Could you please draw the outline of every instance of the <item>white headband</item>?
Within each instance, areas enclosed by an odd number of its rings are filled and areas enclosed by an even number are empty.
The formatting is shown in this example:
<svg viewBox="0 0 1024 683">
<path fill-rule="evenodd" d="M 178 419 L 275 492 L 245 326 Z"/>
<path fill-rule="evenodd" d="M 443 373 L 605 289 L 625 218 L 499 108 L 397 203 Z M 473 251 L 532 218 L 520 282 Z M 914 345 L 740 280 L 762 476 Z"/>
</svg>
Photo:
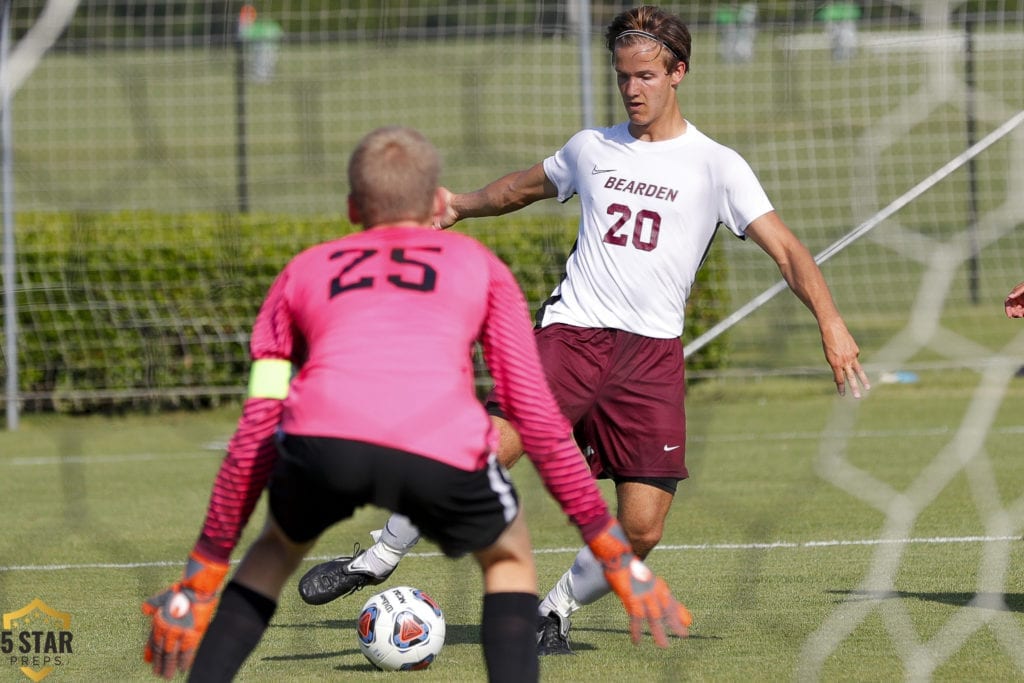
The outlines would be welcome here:
<svg viewBox="0 0 1024 683">
<path fill-rule="evenodd" d="M 660 44 L 672 54 L 678 60 L 682 62 L 686 61 L 671 47 L 665 42 L 654 34 L 642 30 L 630 29 L 618 34 L 615 39 L 616 42 L 622 38 L 628 36 L 638 36 L 650 39 Z"/>
</svg>

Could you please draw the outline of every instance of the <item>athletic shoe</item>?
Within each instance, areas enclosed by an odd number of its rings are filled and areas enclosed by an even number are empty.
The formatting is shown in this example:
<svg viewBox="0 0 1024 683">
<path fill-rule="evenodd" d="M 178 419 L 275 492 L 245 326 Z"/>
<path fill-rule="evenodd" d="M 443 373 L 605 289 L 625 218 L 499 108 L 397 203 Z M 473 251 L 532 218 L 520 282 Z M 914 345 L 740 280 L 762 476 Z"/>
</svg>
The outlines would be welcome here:
<svg viewBox="0 0 1024 683">
<path fill-rule="evenodd" d="M 307 604 L 322 605 L 357 591 L 368 585 L 372 586 L 380 584 L 387 580 L 393 571 L 379 577 L 366 570 L 350 570 L 350 564 L 365 553 L 356 543 L 351 556 L 342 556 L 315 566 L 302 577 L 299 583 L 299 592 L 301 597 Z"/>
<path fill-rule="evenodd" d="M 559 616 L 556 612 L 551 611 L 545 616 L 539 618 L 537 633 L 537 652 L 538 656 L 555 655 L 575 655 L 569 644 L 567 635 L 570 627 L 570 620 Z"/>
</svg>

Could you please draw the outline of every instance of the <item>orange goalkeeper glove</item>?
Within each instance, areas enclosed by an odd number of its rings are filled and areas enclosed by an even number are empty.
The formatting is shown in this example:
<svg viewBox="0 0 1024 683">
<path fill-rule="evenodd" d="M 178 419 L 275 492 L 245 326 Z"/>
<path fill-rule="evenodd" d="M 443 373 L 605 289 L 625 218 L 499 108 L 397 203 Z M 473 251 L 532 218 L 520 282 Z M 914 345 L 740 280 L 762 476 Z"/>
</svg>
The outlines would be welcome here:
<svg viewBox="0 0 1024 683">
<path fill-rule="evenodd" d="M 666 628 L 680 637 L 687 637 L 692 618 L 687 608 L 675 600 L 663 579 L 655 575 L 635 554 L 619 522 L 614 520 L 587 545 L 603 566 L 605 578 L 622 602 L 630 618 L 630 626 L 633 644 L 637 644 L 641 640 L 643 624 L 647 623 L 656 644 L 660 647 L 668 647 Z"/>
<path fill-rule="evenodd" d="M 190 668 L 198 646 L 216 608 L 218 591 L 228 571 L 228 565 L 206 561 L 193 552 L 190 556 L 181 580 L 143 602 L 141 611 L 152 618 L 151 632 L 144 649 L 144 660 L 151 664 L 155 675 L 171 680 L 178 671 L 185 672 Z"/>
</svg>

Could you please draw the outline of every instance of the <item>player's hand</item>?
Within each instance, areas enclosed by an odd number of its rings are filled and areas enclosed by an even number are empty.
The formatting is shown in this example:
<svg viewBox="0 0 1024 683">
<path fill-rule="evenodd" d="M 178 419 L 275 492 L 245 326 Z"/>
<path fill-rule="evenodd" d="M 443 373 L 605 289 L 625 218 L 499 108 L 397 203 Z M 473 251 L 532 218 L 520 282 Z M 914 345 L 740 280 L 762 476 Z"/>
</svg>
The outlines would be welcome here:
<svg viewBox="0 0 1024 683">
<path fill-rule="evenodd" d="M 178 671 L 185 672 L 190 668 L 197 648 L 216 608 L 218 591 L 228 571 L 228 565 L 210 562 L 192 553 L 189 558 L 182 580 L 143 602 L 141 611 L 152 618 L 151 632 L 144 648 L 144 660 L 151 664 L 155 675 L 168 679 L 173 678 Z"/>
<path fill-rule="evenodd" d="M 1012 318 L 1024 318 L 1024 281 L 1009 292 L 1005 300 L 1004 306 L 1007 317 Z"/>
<path fill-rule="evenodd" d="M 442 230 L 446 229 L 459 220 L 458 212 L 453 208 L 452 201 L 454 194 L 446 188 L 442 187 L 438 189 L 438 201 L 440 205 L 440 211 L 433 217 L 433 229 Z"/>
<path fill-rule="evenodd" d="M 822 325 L 821 330 L 823 347 L 826 359 L 833 371 L 835 383 L 840 396 L 845 396 L 847 387 L 852 391 L 853 397 L 859 399 L 871 388 L 867 375 L 859 361 L 859 348 L 849 331 L 841 320 L 837 320 L 830 324 Z"/>
<path fill-rule="evenodd" d="M 590 549 L 602 564 L 606 579 L 621 601 L 629 614 L 632 640 L 635 645 L 640 642 L 644 622 L 648 624 L 652 636 L 659 647 L 668 647 L 667 630 L 680 637 L 687 637 L 692 618 L 688 610 L 674 599 L 663 579 L 655 575 L 634 553 L 620 524 L 614 519 L 606 529 L 589 543 Z"/>
</svg>

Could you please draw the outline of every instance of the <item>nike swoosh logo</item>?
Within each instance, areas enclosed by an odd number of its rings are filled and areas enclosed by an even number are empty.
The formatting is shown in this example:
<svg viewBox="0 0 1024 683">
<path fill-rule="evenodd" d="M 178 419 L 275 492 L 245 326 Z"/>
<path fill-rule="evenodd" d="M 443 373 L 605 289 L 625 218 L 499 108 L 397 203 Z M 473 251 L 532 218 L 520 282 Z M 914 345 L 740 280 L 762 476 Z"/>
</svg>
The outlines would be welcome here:
<svg viewBox="0 0 1024 683">
<path fill-rule="evenodd" d="M 670 445 L 664 445 L 664 448 L 663 446 L 665 452 L 669 452 L 677 449 L 680 448 L 680 445 L 668 446 Z"/>
<path fill-rule="evenodd" d="M 596 164 L 592 170 L 592 175 L 596 175 L 601 174 L 613 172 L 616 170 L 614 169 L 599 169 Z"/>
</svg>

